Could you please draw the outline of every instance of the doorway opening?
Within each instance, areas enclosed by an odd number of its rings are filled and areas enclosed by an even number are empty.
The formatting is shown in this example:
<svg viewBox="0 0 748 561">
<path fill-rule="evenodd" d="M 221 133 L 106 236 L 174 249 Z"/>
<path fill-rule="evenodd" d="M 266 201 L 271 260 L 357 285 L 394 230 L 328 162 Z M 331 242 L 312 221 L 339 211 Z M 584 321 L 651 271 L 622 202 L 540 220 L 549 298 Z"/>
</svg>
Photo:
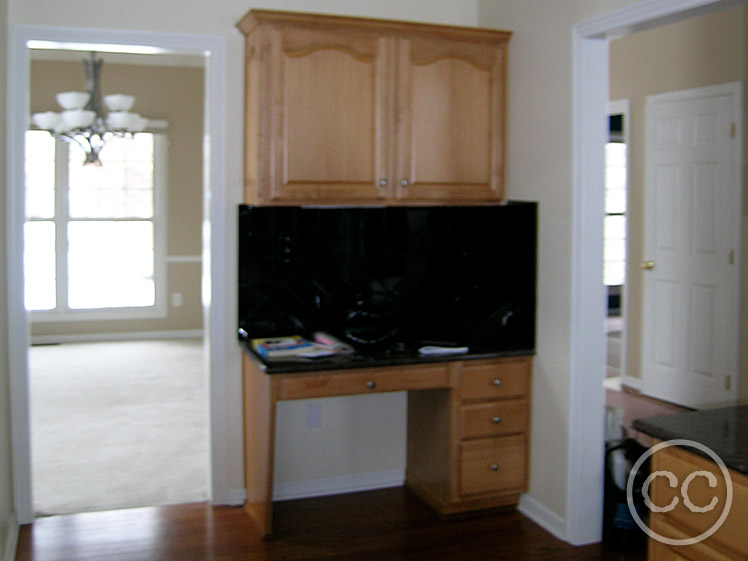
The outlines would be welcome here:
<svg viewBox="0 0 748 561">
<path fill-rule="evenodd" d="M 697 0 L 678 6 L 665 0 L 640 3 L 582 21 L 574 26 L 573 59 L 574 136 L 573 141 L 573 229 L 572 302 L 569 421 L 567 499 L 565 515 L 567 540 L 575 544 L 598 542 L 601 537 L 605 412 L 603 407 L 587 407 L 591 403 L 604 403 L 604 388 L 600 381 L 604 376 L 605 361 L 603 324 L 605 316 L 602 276 L 603 233 L 601 216 L 604 209 L 604 147 L 608 134 L 605 124 L 609 99 L 609 44 L 612 39 L 742 4 L 743 0 Z M 601 427 L 599 433 L 590 434 L 589 427 Z"/>
<path fill-rule="evenodd" d="M 8 131 L 10 140 L 8 146 L 8 292 L 9 350 L 11 378 L 11 402 L 14 500 L 17 520 L 21 525 L 34 521 L 32 493 L 28 364 L 29 326 L 23 297 L 24 271 L 24 138 L 28 125 L 28 90 L 30 63 L 29 46 L 36 43 L 51 44 L 53 48 L 75 49 L 86 51 L 181 55 L 203 57 L 205 66 L 203 89 L 205 98 L 203 112 L 192 116 L 203 128 L 201 147 L 210 146 L 203 154 L 203 169 L 200 198 L 204 202 L 201 223 L 202 255 L 201 264 L 204 353 L 204 385 L 207 403 L 208 461 L 208 497 L 214 504 L 237 504 L 238 493 L 229 489 L 227 439 L 225 371 L 230 370 L 226 351 L 228 306 L 226 249 L 229 227 L 226 223 L 226 121 L 225 108 L 227 68 L 226 38 L 220 36 L 44 27 L 17 25 L 11 28 Z"/>
<path fill-rule="evenodd" d="M 101 151 L 101 165 L 86 165 L 77 144 L 66 142 L 32 126 L 26 134 L 25 169 L 25 302 L 30 322 L 29 381 L 34 512 L 37 516 L 207 500 L 208 421 L 201 296 L 202 216 L 202 119 L 204 100 L 204 57 L 97 52 L 94 56 L 101 63 L 102 95 L 123 91 L 135 96 L 136 110 L 149 117 L 143 133 L 108 140 Z M 30 113 L 54 109 L 57 91 L 83 90 L 82 52 L 76 49 L 30 49 Z"/>
</svg>

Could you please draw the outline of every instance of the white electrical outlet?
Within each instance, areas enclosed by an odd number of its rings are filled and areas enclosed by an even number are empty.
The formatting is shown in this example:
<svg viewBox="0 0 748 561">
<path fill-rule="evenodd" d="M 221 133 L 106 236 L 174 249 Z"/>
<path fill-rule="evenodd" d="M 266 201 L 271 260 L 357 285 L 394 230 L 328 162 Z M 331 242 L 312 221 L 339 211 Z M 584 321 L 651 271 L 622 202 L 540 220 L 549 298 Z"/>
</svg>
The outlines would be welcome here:
<svg viewBox="0 0 748 561">
<path fill-rule="evenodd" d="M 321 427 L 322 423 L 321 414 L 321 405 L 318 403 L 309 403 L 306 407 L 306 424 L 307 428 L 317 428 Z"/>
<path fill-rule="evenodd" d="M 173 292 L 175 293 L 171 293 L 171 303 L 172 307 L 181 307 L 183 304 L 183 294 L 179 292 Z"/>
</svg>

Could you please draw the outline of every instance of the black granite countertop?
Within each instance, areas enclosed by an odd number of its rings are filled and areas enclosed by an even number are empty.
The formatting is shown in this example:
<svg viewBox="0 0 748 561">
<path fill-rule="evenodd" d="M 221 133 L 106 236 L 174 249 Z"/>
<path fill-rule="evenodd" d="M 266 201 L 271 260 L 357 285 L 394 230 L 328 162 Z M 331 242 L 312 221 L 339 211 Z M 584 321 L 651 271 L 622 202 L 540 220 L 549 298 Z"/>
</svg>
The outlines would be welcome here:
<svg viewBox="0 0 748 561">
<path fill-rule="evenodd" d="M 403 348 L 395 349 L 382 349 L 358 350 L 351 354 L 340 354 L 326 357 L 310 358 L 297 358 L 272 361 L 265 361 L 253 351 L 248 341 L 240 339 L 239 343 L 243 351 L 251 358 L 268 374 L 285 374 L 300 373 L 324 370 L 336 370 L 360 368 L 371 368 L 412 364 L 420 364 L 446 362 L 450 361 L 490 359 L 517 356 L 530 356 L 535 354 L 534 349 L 522 350 L 470 349 L 467 353 L 443 355 L 420 355 L 416 349 Z"/>
<path fill-rule="evenodd" d="M 716 409 L 704 410 L 638 419 L 633 422 L 634 429 L 664 441 L 676 439 L 686 439 L 705 445 L 717 454 L 724 462 L 727 467 L 741 473 L 748 475 L 748 405 L 743 405 Z M 688 451 L 702 454 L 697 449 L 688 447 Z"/>
</svg>

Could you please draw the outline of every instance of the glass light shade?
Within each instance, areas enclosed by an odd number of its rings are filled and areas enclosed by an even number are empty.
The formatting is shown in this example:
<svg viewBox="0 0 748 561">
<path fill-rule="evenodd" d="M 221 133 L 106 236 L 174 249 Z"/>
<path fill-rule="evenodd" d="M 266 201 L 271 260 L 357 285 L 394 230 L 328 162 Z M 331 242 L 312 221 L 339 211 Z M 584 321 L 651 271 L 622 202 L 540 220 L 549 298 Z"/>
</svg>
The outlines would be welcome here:
<svg viewBox="0 0 748 561">
<path fill-rule="evenodd" d="M 139 117 L 139 115 L 125 111 L 116 111 L 108 114 L 107 121 L 111 128 L 117 130 L 131 130 L 136 121 Z"/>
<path fill-rule="evenodd" d="M 59 123 L 55 126 L 53 130 L 55 134 L 64 134 L 69 132 L 74 128 L 69 124 L 61 117 Z"/>
<path fill-rule="evenodd" d="M 62 112 L 62 117 L 64 122 L 73 128 L 84 128 L 92 124 L 97 114 L 93 111 L 79 109 L 75 109 Z"/>
<path fill-rule="evenodd" d="M 104 96 L 104 101 L 109 110 L 115 112 L 129 111 L 133 106 L 135 99 L 133 95 L 117 94 L 113 94 Z"/>
<path fill-rule="evenodd" d="M 36 113 L 32 115 L 32 119 L 35 125 L 41 129 L 48 130 L 54 130 L 58 126 L 62 119 L 62 116 L 58 113 L 50 111 L 45 111 L 47 112 Z"/>
<path fill-rule="evenodd" d="M 90 98 L 90 94 L 86 92 L 72 92 L 64 92 L 58 93 L 56 97 L 59 104 L 66 110 L 70 110 L 81 109 L 86 106 Z"/>
</svg>

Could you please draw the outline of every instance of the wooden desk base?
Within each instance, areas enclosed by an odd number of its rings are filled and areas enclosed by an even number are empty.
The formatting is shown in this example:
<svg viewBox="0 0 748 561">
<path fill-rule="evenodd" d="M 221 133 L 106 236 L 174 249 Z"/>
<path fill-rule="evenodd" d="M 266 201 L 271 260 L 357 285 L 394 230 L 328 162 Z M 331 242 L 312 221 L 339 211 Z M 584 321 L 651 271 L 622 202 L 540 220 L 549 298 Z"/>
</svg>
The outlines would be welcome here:
<svg viewBox="0 0 748 561">
<path fill-rule="evenodd" d="M 276 402 L 283 400 L 339 396 L 408 390 L 406 486 L 443 516 L 474 510 L 516 504 L 527 487 L 530 385 L 532 358 L 528 356 L 483 360 L 469 360 L 377 368 L 268 375 L 246 354 L 243 358 L 245 478 L 247 497 L 245 507 L 263 536 L 272 534 L 272 502 L 275 438 Z"/>
</svg>

